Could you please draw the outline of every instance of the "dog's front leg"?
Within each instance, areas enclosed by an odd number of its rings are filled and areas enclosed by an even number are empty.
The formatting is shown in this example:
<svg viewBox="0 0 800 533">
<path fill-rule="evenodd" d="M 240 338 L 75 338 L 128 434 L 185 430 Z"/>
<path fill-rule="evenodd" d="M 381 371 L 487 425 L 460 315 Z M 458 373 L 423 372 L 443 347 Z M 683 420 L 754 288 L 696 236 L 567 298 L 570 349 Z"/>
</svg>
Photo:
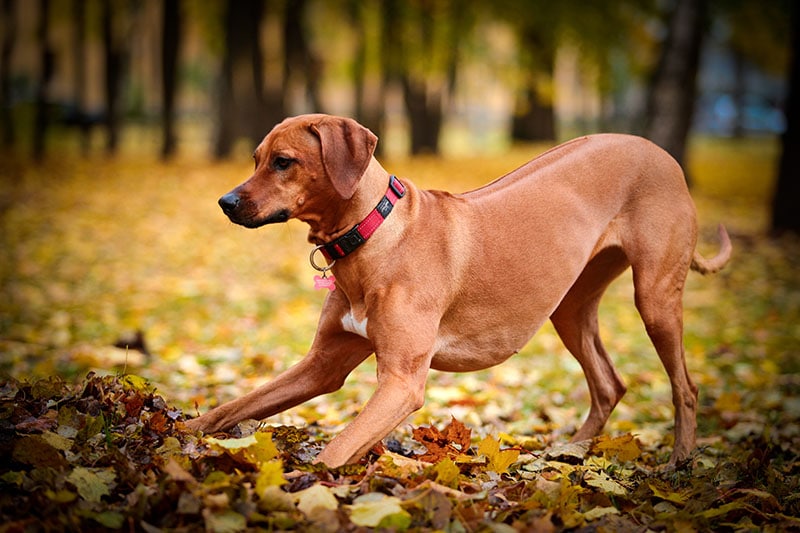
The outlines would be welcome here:
<svg viewBox="0 0 800 533">
<path fill-rule="evenodd" d="M 425 335 L 425 330 L 431 330 L 438 320 L 421 321 L 416 325 L 405 324 L 404 328 L 400 328 L 401 321 L 387 321 L 389 325 L 385 331 L 378 328 L 370 329 L 370 335 L 376 337 L 376 352 L 378 384 L 375 392 L 355 419 L 327 445 L 317 458 L 317 462 L 322 462 L 330 467 L 336 467 L 359 459 L 399 424 L 424 404 L 426 380 L 430 366 L 435 336 L 433 330 Z"/>
<path fill-rule="evenodd" d="M 276 414 L 317 396 L 339 390 L 350 372 L 373 352 L 367 342 L 345 333 L 329 342 L 336 348 L 322 350 L 313 348 L 306 357 L 271 381 L 243 396 L 221 405 L 202 415 L 186 422 L 187 428 L 194 431 L 201 430 L 207 433 L 229 429 L 242 420 L 251 419 L 262 419 Z"/>
<path fill-rule="evenodd" d="M 242 420 L 251 419 L 262 419 L 283 411 L 314 397 L 340 389 L 350 371 L 375 351 L 368 340 L 342 330 L 341 322 L 343 298 L 331 295 L 326 301 L 314 341 L 306 357 L 268 383 L 241 397 L 221 405 L 202 415 L 186 422 L 187 428 L 194 431 L 201 430 L 206 433 L 229 429 Z"/>
<path fill-rule="evenodd" d="M 370 449 L 412 413 L 421 407 L 424 402 L 425 379 L 427 372 L 420 372 L 412 376 L 381 376 L 376 391 L 356 418 L 338 435 L 327 445 L 317 458 L 317 462 L 322 462 L 330 467 L 337 467 L 357 460 L 367 453 Z"/>
</svg>

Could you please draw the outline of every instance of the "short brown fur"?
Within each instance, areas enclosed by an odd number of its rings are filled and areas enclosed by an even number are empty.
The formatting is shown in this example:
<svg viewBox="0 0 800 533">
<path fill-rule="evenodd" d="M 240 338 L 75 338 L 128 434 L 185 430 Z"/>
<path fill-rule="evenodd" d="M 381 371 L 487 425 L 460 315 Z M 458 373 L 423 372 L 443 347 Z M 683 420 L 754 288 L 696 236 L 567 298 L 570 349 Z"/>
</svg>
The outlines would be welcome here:
<svg viewBox="0 0 800 533">
<path fill-rule="evenodd" d="M 686 368 L 682 338 L 682 293 L 689 268 L 708 273 L 721 269 L 731 257 L 731 243 L 723 226 L 719 228 L 721 251 L 708 261 L 696 252 L 697 227 L 695 210 L 681 168 L 666 152 L 640 137 L 604 134 L 584 137 L 560 145 L 485 187 L 461 194 L 421 190 L 403 178 L 407 192 L 369 242 L 333 265 L 337 288 L 327 296 L 316 335 L 307 357 L 266 385 L 187 422 L 189 429 L 211 432 L 229 428 L 244 419 L 268 417 L 318 395 L 339 389 L 352 369 L 375 352 L 378 370 L 378 388 L 360 413 L 319 455 L 318 460 L 335 467 L 358 459 L 422 404 L 428 370 L 469 371 L 495 366 L 520 350 L 548 318 L 564 342 L 583 368 L 592 398 L 589 415 L 572 440 L 585 440 L 599 433 L 626 390 L 598 336 L 597 307 L 607 285 L 627 268 L 632 266 L 636 306 L 672 384 L 676 439 L 670 463 L 686 459 L 695 446 L 697 390 Z M 255 152 L 256 168 L 252 177 L 219 201 L 232 221 L 250 228 L 295 217 L 309 224 L 309 242 L 320 244 L 340 236 L 365 217 L 386 191 L 390 176 L 372 155 L 378 138 L 353 120 L 323 115 L 305 115 L 285 120 L 267 135 Z"/>
</svg>

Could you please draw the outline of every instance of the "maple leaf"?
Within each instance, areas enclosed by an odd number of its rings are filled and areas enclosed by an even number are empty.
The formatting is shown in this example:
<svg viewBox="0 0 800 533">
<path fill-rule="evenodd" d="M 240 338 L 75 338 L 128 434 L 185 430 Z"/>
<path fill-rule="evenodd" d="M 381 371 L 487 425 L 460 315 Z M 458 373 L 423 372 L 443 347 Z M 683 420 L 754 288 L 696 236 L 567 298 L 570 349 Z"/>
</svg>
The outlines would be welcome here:
<svg viewBox="0 0 800 533">
<path fill-rule="evenodd" d="M 441 431 L 434 426 L 413 428 L 412 435 L 414 439 L 426 447 L 427 452 L 419 456 L 418 460 L 436 463 L 445 458 L 454 458 L 468 450 L 471 442 L 471 430 L 452 416 L 450 423 Z"/>
<path fill-rule="evenodd" d="M 593 444 L 593 450 L 602 452 L 606 458 L 613 457 L 622 462 L 632 461 L 637 459 L 641 456 L 642 451 L 635 437 L 631 434 L 626 434 L 615 438 L 612 438 L 606 435 L 602 435 L 596 438 Z"/>
<path fill-rule="evenodd" d="M 519 451 L 511 449 L 501 451 L 499 445 L 499 441 L 488 435 L 479 445 L 478 453 L 487 457 L 488 461 L 487 468 L 491 471 L 501 474 L 505 473 L 508 469 L 510 465 L 514 463 L 519 457 Z"/>
</svg>

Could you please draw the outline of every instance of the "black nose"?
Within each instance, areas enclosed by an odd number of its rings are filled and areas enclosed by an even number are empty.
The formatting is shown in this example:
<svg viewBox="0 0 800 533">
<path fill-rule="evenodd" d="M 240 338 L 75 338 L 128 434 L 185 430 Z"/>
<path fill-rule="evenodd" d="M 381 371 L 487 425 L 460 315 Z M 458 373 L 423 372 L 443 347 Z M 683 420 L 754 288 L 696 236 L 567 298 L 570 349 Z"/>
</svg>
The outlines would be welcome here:
<svg viewBox="0 0 800 533">
<path fill-rule="evenodd" d="M 230 192 L 221 197 L 218 202 L 223 211 L 227 214 L 234 212 L 238 205 L 240 201 L 239 197 L 235 192 Z"/>
</svg>

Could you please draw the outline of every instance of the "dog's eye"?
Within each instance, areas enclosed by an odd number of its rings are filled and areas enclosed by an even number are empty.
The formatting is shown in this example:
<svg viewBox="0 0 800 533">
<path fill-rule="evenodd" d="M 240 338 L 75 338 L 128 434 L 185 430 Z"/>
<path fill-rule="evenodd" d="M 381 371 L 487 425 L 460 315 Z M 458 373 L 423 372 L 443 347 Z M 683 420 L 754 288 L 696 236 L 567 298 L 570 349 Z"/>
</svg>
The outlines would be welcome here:
<svg viewBox="0 0 800 533">
<path fill-rule="evenodd" d="M 278 156 L 273 159 L 273 167 L 277 170 L 286 170 L 293 164 L 294 160 L 286 157 Z"/>
</svg>

